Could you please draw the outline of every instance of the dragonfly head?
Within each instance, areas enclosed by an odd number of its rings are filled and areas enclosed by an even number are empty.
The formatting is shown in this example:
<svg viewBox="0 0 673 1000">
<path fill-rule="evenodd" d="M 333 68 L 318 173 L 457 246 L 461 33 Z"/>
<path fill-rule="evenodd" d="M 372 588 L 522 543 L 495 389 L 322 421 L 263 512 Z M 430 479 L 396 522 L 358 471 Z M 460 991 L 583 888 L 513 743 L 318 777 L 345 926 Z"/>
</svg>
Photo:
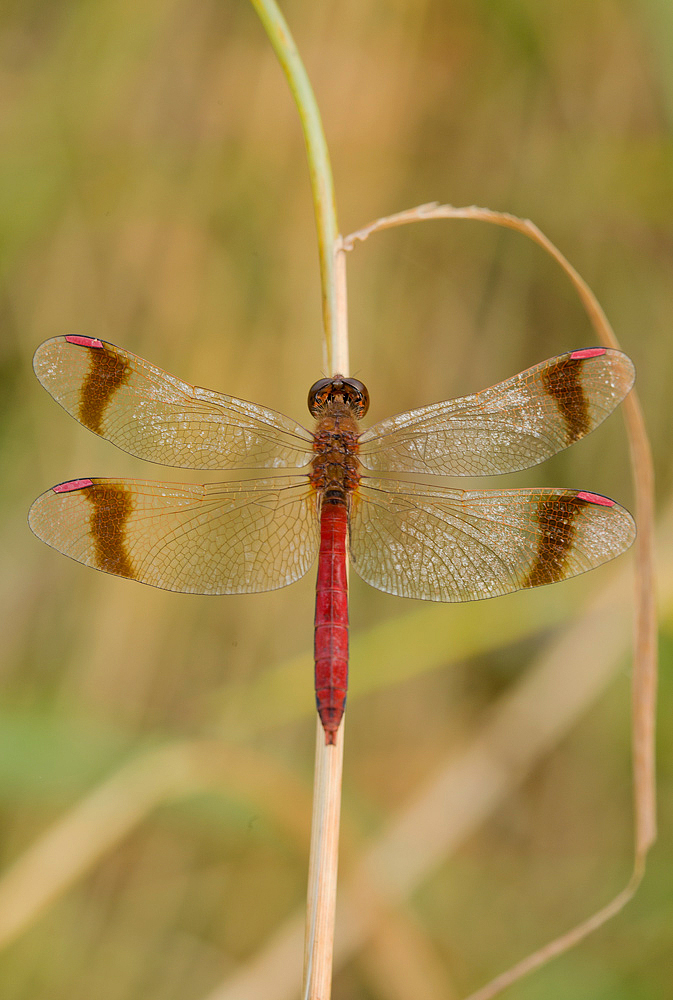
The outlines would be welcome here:
<svg viewBox="0 0 673 1000">
<path fill-rule="evenodd" d="M 361 419 L 367 412 L 369 405 L 369 394 L 364 384 L 356 379 L 336 375 L 332 378 L 326 378 L 319 380 L 311 387 L 308 397 L 308 406 L 312 416 L 317 417 L 323 413 L 328 404 L 340 401 L 351 410 L 355 419 Z"/>
</svg>

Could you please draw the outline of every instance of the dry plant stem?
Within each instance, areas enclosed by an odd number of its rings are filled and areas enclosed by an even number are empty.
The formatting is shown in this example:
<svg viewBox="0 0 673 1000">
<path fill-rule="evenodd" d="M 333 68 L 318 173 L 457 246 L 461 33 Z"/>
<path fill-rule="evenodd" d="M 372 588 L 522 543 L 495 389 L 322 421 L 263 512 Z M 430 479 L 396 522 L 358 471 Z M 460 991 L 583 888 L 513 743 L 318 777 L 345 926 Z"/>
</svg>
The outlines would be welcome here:
<svg viewBox="0 0 673 1000">
<path fill-rule="evenodd" d="M 346 267 L 347 255 L 340 238 L 337 238 L 334 251 L 336 290 L 336 338 L 333 347 L 333 372 L 343 375 L 350 375 L 347 306 L 347 282 Z"/>
<path fill-rule="evenodd" d="M 656 693 L 656 609 L 654 579 L 654 479 L 652 459 L 643 417 L 637 394 L 634 389 L 623 403 L 631 454 L 637 510 L 638 532 L 636 547 L 638 570 L 634 687 L 638 700 L 638 711 L 634 713 L 634 768 L 638 793 L 636 815 L 636 851 L 644 854 L 656 838 L 654 732 L 654 713 Z M 571 280 L 600 339 L 607 346 L 619 349 L 620 345 L 604 312 L 591 290 L 571 264 L 533 222 L 512 215 L 474 206 L 461 208 L 433 203 L 428 203 L 401 213 L 380 219 L 343 239 L 343 249 L 351 250 L 356 241 L 363 241 L 374 232 L 414 222 L 438 219 L 470 219 L 488 222 L 520 232 L 535 241 L 555 259 Z"/>
<path fill-rule="evenodd" d="M 325 371 L 348 375 L 348 354 L 345 256 L 339 243 L 332 173 L 322 124 L 314 94 L 289 28 L 274 0 L 250 0 L 261 20 L 285 74 L 297 107 L 305 140 L 318 234 L 325 342 Z M 343 722 L 335 744 L 327 747 L 321 725 L 317 725 L 313 812 L 307 902 L 304 972 L 302 995 L 305 1000 L 330 1000 L 336 895 L 343 742 Z"/>
<path fill-rule="evenodd" d="M 633 756 L 635 823 L 635 843 L 633 872 L 628 884 L 610 903 L 587 920 L 533 954 L 471 996 L 468 1000 L 489 1000 L 518 979 L 573 946 L 619 911 L 634 894 L 643 875 L 646 855 L 656 836 L 655 763 L 654 737 L 657 667 L 656 634 L 656 611 L 654 577 L 654 480 L 651 453 L 637 394 L 633 390 L 624 404 L 636 498 L 638 531 L 636 546 L 636 617 L 633 680 Z M 591 290 L 565 257 L 531 221 L 475 206 L 460 208 L 429 203 L 377 221 L 344 239 L 343 249 L 352 249 L 356 241 L 363 241 L 374 232 L 410 223 L 435 219 L 469 219 L 488 222 L 520 232 L 535 241 L 553 257 L 571 280 L 600 339 L 606 346 L 618 348 L 619 344 L 606 316 Z"/>
<path fill-rule="evenodd" d="M 527 957 L 488 983 L 484 987 L 469 995 L 465 1000 L 490 1000 L 514 983 L 544 965 L 549 961 L 573 947 L 613 917 L 631 900 L 640 883 L 643 874 L 634 868 L 631 878 L 623 890 L 619 893 L 603 908 L 565 934 L 560 936 Z"/>
<path fill-rule="evenodd" d="M 317 718 L 314 784 L 314 797 L 309 864 L 302 1000 L 329 1000 L 331 989 L 336 903 L 341 792 L 345 717 L 338 730 L 335 744 L 327 745 L 321 723 Z M 333 357 L 337 370 L 344 375 L 348 375 L 348 346 L 347 331 L 345 254 L 337 250 L 335 257 L 337 261 L 337 337 Z"/>
<path fill-rule="evenodd" d="M 344 722 L 338 729 L 335 745 L 326 745 L 324 732 L 319 719 L 317 721 L 313 811 L 310 849 L 304 958 L 304 979 L 302 993 L 303 1000 L 328 1000 L 331 993 L 338 862 L 339 829 L 344 732 Z"/>
</svg>

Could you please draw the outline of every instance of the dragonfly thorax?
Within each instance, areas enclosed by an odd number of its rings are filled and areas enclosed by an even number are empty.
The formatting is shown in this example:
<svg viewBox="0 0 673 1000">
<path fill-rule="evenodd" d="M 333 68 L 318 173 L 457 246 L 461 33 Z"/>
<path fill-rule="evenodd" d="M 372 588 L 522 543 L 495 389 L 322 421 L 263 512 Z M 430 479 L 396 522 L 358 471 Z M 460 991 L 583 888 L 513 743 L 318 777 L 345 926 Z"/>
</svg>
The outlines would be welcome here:
<svg viewBox="0 0 673 1000">
<path fill-rule="evenodd" d="M 338 401 L 328 402 L 323 414 L 318 421 L 314 437 L 314 453 L 310 481 L 324 502 L 346 504 L 348 496 L 356 489 L 360 481 L 360 462 L 357 454 L 359 433 L 357 423 L 348 404 Z"/>
</svg>

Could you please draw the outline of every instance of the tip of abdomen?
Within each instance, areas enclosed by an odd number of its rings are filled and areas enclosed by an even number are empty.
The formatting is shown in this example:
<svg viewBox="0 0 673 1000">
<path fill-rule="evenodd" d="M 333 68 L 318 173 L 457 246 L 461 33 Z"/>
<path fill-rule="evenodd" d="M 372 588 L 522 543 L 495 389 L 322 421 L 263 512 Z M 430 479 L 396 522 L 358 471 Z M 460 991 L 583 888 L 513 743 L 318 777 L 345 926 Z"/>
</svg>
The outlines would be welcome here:
<svg viewBox="0 0 673 1000">
<path fill-rule="evenodd" d="M 326 745 L 334 745 L 336 742 L 336 735 L 343 717 L 345 706 L 345 692 L 338 692 L 339 698 L 333 697 L 337 692 L 333 692 L 330 700 L 333 704 L 320 704 L 319 698 L 318 710 L 322 725 L 325 732 L 325 741 Z"/>
</svg>

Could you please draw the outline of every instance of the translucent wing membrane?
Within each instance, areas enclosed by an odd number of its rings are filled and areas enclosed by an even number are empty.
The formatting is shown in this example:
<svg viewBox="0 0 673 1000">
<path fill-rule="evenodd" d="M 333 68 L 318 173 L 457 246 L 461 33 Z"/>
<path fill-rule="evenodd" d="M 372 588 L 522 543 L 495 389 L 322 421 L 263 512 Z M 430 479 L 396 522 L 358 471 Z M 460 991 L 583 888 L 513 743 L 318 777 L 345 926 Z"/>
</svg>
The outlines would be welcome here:
<svg viewBox="0 0 673 1000">
<path fill-rule="evenodd" d="M 373 471 L 449 475 L 488 475 L 517 471 L 537 464 L 576 441 L 599 425 L 616 407 L 633 385 L 634 369 L 631 360 L 619 351 L 596 348 L 565 354 L 542 363 L 504 382 L 476 394 L 414 410 L 382 421 L 362 434 L 360 440 L 360 458 L 364 466 Z"/>
<path fill-rule="evenodd" d="M 258 405 L 191 385 L 168 374 L 136 356 L 104 342 L 82 337 L 58 337 L 45 342 L 37 349 L 34 359 L 34 370 L 42 385 L 68 412 L 91 430 L 128 452 L 148 461 L 188 469 L 276 468 L 300 468 L 308 464 L 312 455 L 312 435 L 305 429 L 282 415 Z"/>
<path fill-rule="evenodd" d="M 350 551 L 353 568 L 364 581 L 381 590 L 400 596 L 436 601 L 453 602 L 487 598 L 572 577 L 598 566 L 625 551 L 635 539 L 635 525 L 629 513 L 609 499 L 590 493 L 561 490 L 515 490 L 467 492 L 365 479 L 352 503 Z"/>
<path fill-rule="evenodd" d="M 74 559 L 101 570 L 168 590 L 204 594 L 250 593 L 278 588 L 301 578 L 316 558 L 319 547 L 319 496 L 306 476 L 202 486 L 84 478 L 59 485 L 41 496 L 30 510 L 30 526 L 41 539 Z M 596 494 L 563 490 L 458 491 L 365 477 L 350 496 L 350 552 L 355 572 L 376 588 L 402 596 L 441 601 L 480 599 L 566 579 L 600 565 L 628 548 L 636 535 L 633 520 L 621 506 Z M 129 452 L 150 461 L 193 469 L 304 467 L 314 458 L 314 434 L 271 410 L 190 385 L 109 344 L 83 337 L 59 337 L 42 344 L 33 361 L 39 380 L 62 406 L 91 430 Z M 618 351 L 595 347 L 556 357 L 481 393 L 419 409 L 381 422 L 358 438 L 362 465 L 376 471 L 452 475 L 481 475 L 514 471 L 540 462 L 593 430 L 627 394 L 635 378 L 631 361 Z M 346 439 L 326 437 L 329 475 L 347 451 Z"/>
<path fill-rule="evenodd" d="M 227 594 L 260 592 L 280 588 L 303 577 L 317 556 L 319 541 L 316 495 L 304 476 L 200 486 L 125 480 L 87 479 L 61 484 L 40 496 L 29 511 L 29 524 L 36 535 L 55 549 L 88 566 L 163 589 L 193 594 Z"/>
</svg>

